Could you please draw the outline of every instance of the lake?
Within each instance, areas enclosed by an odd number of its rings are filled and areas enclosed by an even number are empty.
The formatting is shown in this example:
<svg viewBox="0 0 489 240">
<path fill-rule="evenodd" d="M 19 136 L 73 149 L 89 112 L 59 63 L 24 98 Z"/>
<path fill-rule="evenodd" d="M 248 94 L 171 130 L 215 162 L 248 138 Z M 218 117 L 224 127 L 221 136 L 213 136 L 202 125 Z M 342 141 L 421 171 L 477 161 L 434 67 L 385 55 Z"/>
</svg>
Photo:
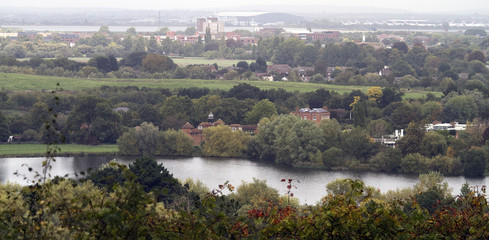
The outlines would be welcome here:
<svg viewBox="0 0 489 240">
<path fill-rule="evenodd" d="M 417 183 L 418 178 L 414 175 L 390 174 L 371 172 L 329 171 L 314 169 L 298 169 L 272 164 L 257 162 L 244 159 L 227 158 L 223 159 L 193 157 L 191 158 L 157 158 L 158 163 L 163 164 L 173 176 L 183 181 L 188 178 L 199 179 L 211 189 L 215 189 L 219 185 L 227 181 L 234 186 L 239 186 L 242 181 L 251 182 L 255 178 L 267 181 L 268 185 L 278 190 L 281 194 L 285 194 L 287 190 L 286 185 L 281 179 L 294 179 L 294 184 L 297 188 L 292 188 L 292 193 L 304 204 L 316 204 L 326 193 L 326 184 L 338 178 L 362 179 L 366 184 L 377 188 L 383 192 L 410 187 Z M 44 158 L 0 158 L 0 183 L 13 182 L 21 184 L 29 184 L 29 180 L 36 180 L 34 171 L 42 172 L 41 168 Z M 50 172 L 52 176 L 58 175 L 63 177 L 66 173 L 72 178 L 76 172 L 85 171 L 90 168 L 94 169 L 113 159 L 113 157 L 57 157 Z M 459 177 L 444 177 L 453 190 L 452 195 L 458 194 L 461 187 L 466 181 L 473 186 L 489 185 L 489 177 L 478 179 L 468 179 L 460 175 Z M 117 161 L 129 165 L 135 158 L 117 157 Z M 33 172 L 28 172 L 28 167 L 34 168 Z M 18 174 L 14 175 L 17 170 Z"/>
</svg>

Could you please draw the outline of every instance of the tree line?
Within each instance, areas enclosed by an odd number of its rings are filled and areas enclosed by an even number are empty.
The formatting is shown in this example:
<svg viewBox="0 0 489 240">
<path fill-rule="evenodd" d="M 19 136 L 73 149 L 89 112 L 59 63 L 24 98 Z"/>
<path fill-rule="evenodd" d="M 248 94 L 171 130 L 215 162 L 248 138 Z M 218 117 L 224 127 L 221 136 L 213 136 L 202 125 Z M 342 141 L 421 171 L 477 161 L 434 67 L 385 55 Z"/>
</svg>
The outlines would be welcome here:
<svg viewBox="0 0 489 240">
<path fill-rule="evenodd" d="M 486 172 L 488 129 L 486 110 L 489 102 L 485 99 L 484 94 L 476 90 L 450 93 L 442 98 L 431 95 L 418 99 L 403 100 L 401 90 L 390 88 L 371 87 L 366 94 L 359 91 L 341 94 L 323 89 L 305 93 L 289 92 L 282 89 L 263 90 L 248 84 L 239 84 L 227 91 L 192 88 L 170 90 L 161 88 L 113 87 L 103 87 L 78 93 L 62 92 L 55 98 L 49 93 L 2 93 L 2 109 L 23 110 L 20 114 L 0 114 L 0 134 L 2 143 L 11 135 L 21 136 L 21 140 L 47 142 L 54 140 L 49 130 L 56 129 L 62 142 L 86 144 L 118 143 L 121 155 L 171 155 L 240 156 L 299 167 L 322 167 L 328 169 L 368 169 L 378 171 L 406 173 L 418 173 L 433 170 L 452 175 L 482 176 Z M 258 133 L 252 136 L 231 131 L 227 128 L 210 128 L 202 132 L 207 139 L 202 146 L 192 147 L 192 140 L 179 130 L 187 121 L 195 127 L 206 120 L 210 112 L 228 124 L 259 124 Z M 319 125 L 290 116 L 290 112 L 299 106 L 319 107 L 328 106 L 332 119 Z M 435 120 L 447 122 L 458 121 L 468 124 L 467 131 L 439 131 L 426 133 L 424 125 Z M 386 148 L 372 140 L 402 129 L 407 133 L 397 144 L 397 149 Z M 54 113 L 57 117 L 54 126 L 52 122 Z"/>
</svg>

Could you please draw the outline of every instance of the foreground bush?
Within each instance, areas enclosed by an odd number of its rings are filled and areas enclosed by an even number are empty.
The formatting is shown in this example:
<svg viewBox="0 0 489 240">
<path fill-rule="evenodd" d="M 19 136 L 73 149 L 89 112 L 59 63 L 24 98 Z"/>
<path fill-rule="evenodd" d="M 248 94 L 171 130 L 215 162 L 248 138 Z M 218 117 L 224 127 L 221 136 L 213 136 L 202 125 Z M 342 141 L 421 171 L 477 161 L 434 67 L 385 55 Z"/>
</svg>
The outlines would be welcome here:
<svg viewBox="0 0 489 240">
<path fill-rule="evenodd" d="M 0 186 L 0 233 L 4 239 L 233 239 L 422 239 L 485 239 L 489 237 L 489 215 L 484 187 L 473 192 L 467 185 L 463 187 L 460 195 L 454 198 L 447 194 L 439 174 L 429 174 L 416 186 L 417 194 L 398 200 L 381 197 L 377 190 L 367 186 L 360 180 L 337 180 L 328 193 L 321 202 L 311 206 L 290 205 L 280 200 L 276 191 L 267 187 L 265 182 L 257 180 L 239 187 L 237 192 L 227 196 L 222 193 L 235 190 L 233 186 L 226 183 L 206 194 L 193 192 L 179 184 L 163 167 L 150 158 L 143 158 L 128 166 L 112 163 L 87 178 L 80 180 L 58 178 L 47 182 L 23 187 L 9 184 Z M 264 194 L 256 193 L 259 189 L 267 190 Z M 118 173 L 121 177 L 111 176 Z"/>
</svg>

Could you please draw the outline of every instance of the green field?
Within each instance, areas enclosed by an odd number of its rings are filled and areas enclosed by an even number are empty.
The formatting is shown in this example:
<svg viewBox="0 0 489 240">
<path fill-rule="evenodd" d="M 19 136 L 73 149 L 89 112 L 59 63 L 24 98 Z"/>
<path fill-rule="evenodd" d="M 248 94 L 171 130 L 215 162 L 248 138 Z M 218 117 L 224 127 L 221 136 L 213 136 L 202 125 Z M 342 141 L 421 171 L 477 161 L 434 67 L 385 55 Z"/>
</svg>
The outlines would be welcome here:
<svg viewBox="0 0 489 240">
<path fill-rule="evenodd" d="M 89 145 L 67 144 L 61 144 L 57 146 L 59 146 L 60 150 L 59 154 L 62 155 L 112 155 L 117 153 L 118 151 L 117 145 L 101 145 L 93 146 Z M 47 146 L 43 144 L 0 144 L 0 156 L 43 156 L 46 152 Z"/>
<path fill-rule="evenodd" d="M 263 89 L 275 89 L 282 88 L 288 91 L 310 92 L 320 88 L 323 88 L 341 93 L 349 92 L 353 90 L 358 90 L 366 92 L 371 86 L 350 86 L 322 84 L 295 82 L 279 82 L 257 81 L 235 80 L 212 80 L 190 79 L 112 79 L 108 78 L 92 79 L 71 78 L 7 73 L 0 73 L 0 84 L 2 90 L 11 91 L 49 91 L 55 89 L 58 82 L 62 90 L 75 91 L 97 88 L 104 86 L 117 86 L 121 87 L 128 86 L 132 86 L 154 88 L 164 88 L 173 89 L 195 87 L 205 87 L 211 89 L 216 89 L 227 90 L 240 83 L 248 83 Z M 432 93 L 437 96 L 441 96 L 442 92 L 435 92 L 413 89 L 405 93 L 405 98 L 417 98 L 425 96 L 428 93 Z"/>
<path fill-rule="evenodd" d="M 246 60 L 226 59 L 210 59 L 199 57 L 171 57 L 172 59 L 176 64 L 180 66 L 184 66 L 194 64 L 200 65 L 202 64 L 207 65 L 205 64 L 211 65 L 215 63 L 220 67 L 229 67 L 235 65 L 240 61 L 247 61 L 248 63 L 255 62 L 252 60 Z"/>
</svg>

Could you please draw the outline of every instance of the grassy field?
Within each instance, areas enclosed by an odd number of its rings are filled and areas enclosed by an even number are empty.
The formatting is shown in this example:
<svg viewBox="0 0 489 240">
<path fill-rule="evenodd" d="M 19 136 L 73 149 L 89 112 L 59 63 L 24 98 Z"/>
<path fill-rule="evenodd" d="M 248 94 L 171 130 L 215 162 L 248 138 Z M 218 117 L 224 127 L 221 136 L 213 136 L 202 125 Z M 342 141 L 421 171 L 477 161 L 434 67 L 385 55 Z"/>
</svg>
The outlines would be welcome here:
<svg viewBox="0 0 489 240">
<path fill-rule="evenodd" d="M 263 89 L 275 89 L 282 88 L 289 91 L 309 92 L 321 88 L 342 93 L 358 90 L 366 92 L 371 86 L 348 86 L 324 84 L 320 84 L 296 82 L 279 82 L 257 81 L 233 80 L 211 80 L 189 79 L 111 79 L 107 78 L 95 79 L 86 79 L 32 75 L 22 74 L 0 73 L 0 85 L 2 90 L 13 91 L 47 91 L 54 90 L 58 82 L 63 90 L 74 91 L 97 88 L 104 86 L 133 86 L 155 88 L 164 88 L 173 89 L 195 87 L 205 87 L 211 89 L 218 89 L 227 90 L 240 83 L 248 83 Z M 442 92 L 434 92 L 412 89 L 405 94 L 405 98 L 417 98 L 425 96 L 428 93 L 432 93 L 437 96 L 441 96 Z"/>
<path fill-rule="evenodd" d="M 99 155 L 114 154 L 118 152 L 117 145 L 100 145 L 94 146 L 88 145 L 66 144 L 58 145 L 61 150 L 59 153 L 61 155 L 76 155 L 83 154 L 92 155 Z M 47 146 L 43 144 L 0 144 L 0 156 L 43 156 L 46 152 Z"/>
<path fill-rule="evenodd" d="M 247 61 L 248 63 L 255 62 L 252 60 L 246 60 L 226 59 L 210 59 L 199 57 L 172 57 L 172 59 L 176 64 L 180 66 L 184 66 L 194 64 L 207 64 L 211 65 L 212 64 L 217 63 L 219 67 L 229 67 L 235 65 L 240 61 Z"/>
</svg>

